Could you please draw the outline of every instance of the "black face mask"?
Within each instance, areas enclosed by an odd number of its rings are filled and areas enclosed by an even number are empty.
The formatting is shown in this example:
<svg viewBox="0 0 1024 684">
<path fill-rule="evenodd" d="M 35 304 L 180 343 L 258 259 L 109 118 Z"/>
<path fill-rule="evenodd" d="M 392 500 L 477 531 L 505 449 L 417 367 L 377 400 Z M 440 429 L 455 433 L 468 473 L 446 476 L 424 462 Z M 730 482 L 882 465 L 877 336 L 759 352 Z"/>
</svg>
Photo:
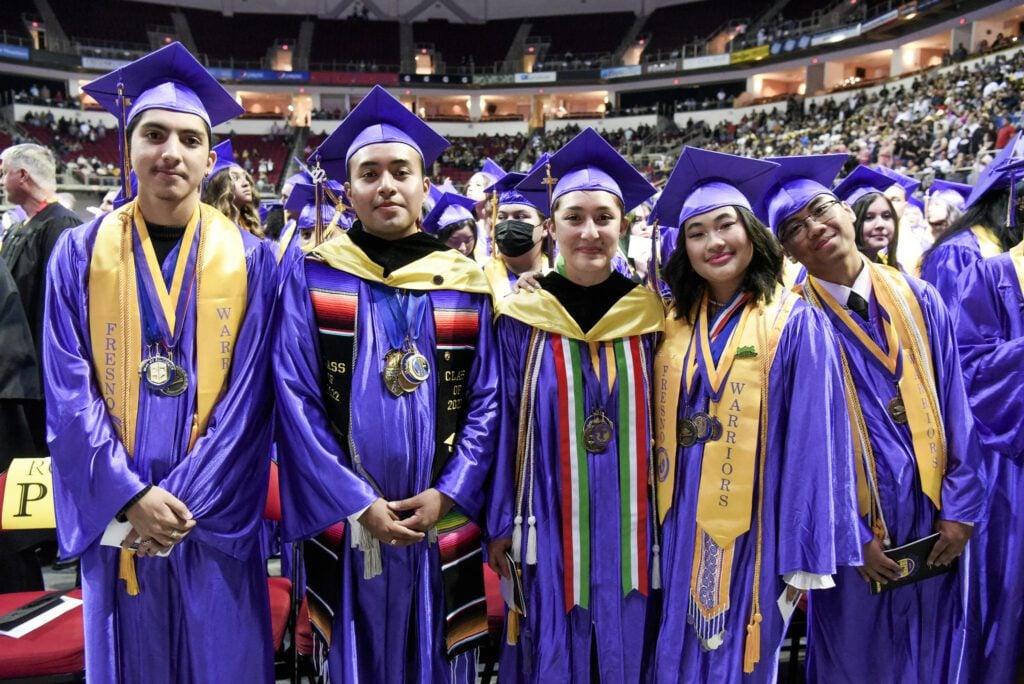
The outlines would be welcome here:
<svg viewBox="0 0 1024 684">
<path fill-rule="evenodd" d="M 510 257 L 517 257 L 527 253 L 535 244 L 533 236 L 536 226 L 527 222 L 515 220 L 506 220 L 495 225 L 495 237 L 499 251 L 504 255 Z"/>
</svg>

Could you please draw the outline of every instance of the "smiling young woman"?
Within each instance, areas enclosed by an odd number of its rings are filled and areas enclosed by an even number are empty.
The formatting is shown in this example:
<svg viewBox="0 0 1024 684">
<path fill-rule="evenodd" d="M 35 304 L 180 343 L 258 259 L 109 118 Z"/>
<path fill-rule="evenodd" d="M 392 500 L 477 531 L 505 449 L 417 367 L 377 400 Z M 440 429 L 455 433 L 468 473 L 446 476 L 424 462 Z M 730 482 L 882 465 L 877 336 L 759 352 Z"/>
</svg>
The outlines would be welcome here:
<svg viewBox="0 0 1024 684">
<path fill-rule="evenodd" d="M 657 500 L 662 529 L 663 604 L 653 665 L 656 682 L 689 681 L 698 671 L 704 680 L 730 683 L 774 681 L 787 619 L 774 605 L 781 589 L 793 606 L 803 590 L 831 586 L 836 562 L 854 560 L 856 533 L 848 421 L 841 409 L 841 379 L 834 339 L 823 317 L 781 287 L 782 250 L 751 209 L 771 181 L 776 164 L 687 147 L 653 211 L 659 220 L 680 226 L 679 244 L 668 262 L 665 277 L 676 299 L 653 365 L 655 387 L 659 388 L 654 407 L 655 449 L 659 459 Z"/>
</svg>

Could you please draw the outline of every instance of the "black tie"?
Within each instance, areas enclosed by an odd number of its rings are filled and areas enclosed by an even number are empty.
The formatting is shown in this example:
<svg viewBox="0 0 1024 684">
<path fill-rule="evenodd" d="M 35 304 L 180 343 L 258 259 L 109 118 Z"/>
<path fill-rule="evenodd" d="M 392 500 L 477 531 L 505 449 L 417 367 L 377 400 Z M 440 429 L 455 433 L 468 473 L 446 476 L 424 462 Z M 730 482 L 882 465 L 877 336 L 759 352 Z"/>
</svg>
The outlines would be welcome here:
<svg viewBox="0 0 1024 684">
<path fill-rule="evenodd" d="M 867 300 L 854 291 L 851 291 L 848 297 L 847 304 L 848 308 L 860 316 L 863 320 L 867 321 L 869 318 L 869 309 Z"/>
</svg>

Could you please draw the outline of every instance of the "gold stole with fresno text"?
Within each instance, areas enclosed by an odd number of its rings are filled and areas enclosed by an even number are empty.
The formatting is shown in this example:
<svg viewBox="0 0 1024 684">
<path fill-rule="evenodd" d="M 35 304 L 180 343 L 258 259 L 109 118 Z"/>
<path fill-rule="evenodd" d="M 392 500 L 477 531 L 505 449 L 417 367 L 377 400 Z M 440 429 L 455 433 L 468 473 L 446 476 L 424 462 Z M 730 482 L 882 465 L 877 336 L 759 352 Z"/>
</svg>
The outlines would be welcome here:
<svg viewBox="0 0 1024 684">
<path fill-rule="evenodd" d="M 884 352 L 833 296 L 812 276 L 807 277 L 812 287 L 803 289 L 806 300 L 819 308 L 828 307 L 857 338 L 866 351 L 895 377 L 902 355 L 902 371 L 897 381 L 899 394 L 902 398 L 923 493 L 930 499 L 937 509 L 941 509 L 941 488 L 946 466 L 946 446 L 944 426 L 940 409 L 928 333 L 920 303 L 902 273 L 895 269 L 865 261 L 876 301 L 883 312 L 882 324 L 888 350 Z M 853 432 L 859 509 L 861 515 L 872 513 L 871 526 L 881 541 L 890 541 L 882 510 L 873 455 L 866 424 L 844 350 L 841 343 L 840 353 Z"/>
<path fill-rule="evenodd" d="M 182 280 L 192 241 L 199 239 L 196 261 L 196 303 L 197 311 L 195 352 L 197 373 L 196 384 L 197 406 L 192 425 L 188 449 L 204 434 L 214 407 L 223 392 L 228 377 L 237 335 L 246 310 L 247 280 L 245 252 L 240 229 L 210 205 L 198 204 L 184 232 L 170 291 L 165 284 L 142 216 L 135 200 L 108 214 L 100 223 L 90 261 L 88 314 L 95 376 L 112 423 L 130 458 L 134 456 L 142 359 L 143 335 L 137 288 L 132 225 L 136 225 L 165 318 L 171 331 L 175 329 L 175 310 L 181 290 L 192 286 Z M 128 595 L 139 594 L 132 551 L 121 550 L 121 577 L 126 580 Z"/>
<path fill-rule="evenodd" d="M 719 401 L 709 400 L 708 413 L 722 423 L 722 436 L 704 443 L 698 497 L 688 619 L 706 648 L 714 649 L 723 643 L 736 538 L 748 532 L 752 523 L 755 478 L 759 485 L 752 608 L 745 641 L 744 672 L 751 673 L 760 656 L 760 586 L 764 471 L 766 458 L 768 377 L 781 334 L 798 298 L 778 287 L 770 304 L 747 303 L 716 367 L 713 361 L 709 345 L 707 294 L 695 311 L 696 329 L 685 319 L 668 316 L 665 338 L 655 357 L 655 447 L 658 465 L 657 498 L 661 522 L 673 504 L 678 453 L 677 423 L 681 385 L 692 386 L 697 372 L 696 353 L 702 355 L 714 393 L 721 389 Z"/>
</svg>

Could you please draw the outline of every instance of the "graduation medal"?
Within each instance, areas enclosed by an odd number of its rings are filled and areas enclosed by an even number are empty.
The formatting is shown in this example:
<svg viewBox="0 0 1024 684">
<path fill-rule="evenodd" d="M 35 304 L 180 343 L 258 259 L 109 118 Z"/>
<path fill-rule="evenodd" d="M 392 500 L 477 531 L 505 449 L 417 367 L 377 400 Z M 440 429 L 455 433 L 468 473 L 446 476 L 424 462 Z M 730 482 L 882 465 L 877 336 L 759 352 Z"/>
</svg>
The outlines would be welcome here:
<svg viewBox="0 0 1024 684">
<path fill-rule="evenodd" d="M 596 408 L 586 418 L 583 429 L 583 440 L 586 450 L 590 453 L 600 453 L 605 451 L 611 441 L 614 431 L 614 425 L 601 408 Z"/>
<path fill-rule="evenodd" d="M 404 355 L 402 351 L 393 349 L 385 355 L 382 375 L 385 386 L 393 396 L 398 397 L 402 395 L 405 391 L 400 384 L 402 359 Z"/>
<path fill-rule="evenodd" d="M 705 412 L 698 412 L 690 418 L 694 426 L 697 441 L 701 443 L 705 443 L 709 441 L 716 441 L 721 437 L 723 430 L 721 423 L 718 419 L 711 416 Z"/>
<path fill-rule="evenodd" d="M 156 354 L 147 358 L 140 364 L 139 373 L 144 383 L 150 390 L 161 391 L 173 383 L 176 375 L 176 366 L 171 359 L 160 354 Z"/>
<path fill-rule="evenodd" d="M 180 395 L 185 392 L 188 387 L 188 377 L 183 367 L 174 364 L 174 377 L 171 382 L 164 387 L 160 389 L 161 393 L 169 397 L 175 397 Z"/>
<path fill-rule="evenodd" d="M 893 421 L 899 425 L 904 425 L 908 423 L 906 408 L 902 399 L 901 396 L 897 395 L 888 403 L 887 410 Z"/>
<path fill-rule="evenodd" d="M 430 365 L 426 357 L 413 346 L 402 354 L 399 365 L 398 383 L 402 390 L 411 393 L 430 377 Z"/>
<path fill-rule="evenodd" d="M 697 429 L 694 423 L 690 418 L 686 418 L 679 421 L 677 425 L 677 439 L 680 445 L 686 448 L 694 446 L 697 442 Z"/>
</svg>

